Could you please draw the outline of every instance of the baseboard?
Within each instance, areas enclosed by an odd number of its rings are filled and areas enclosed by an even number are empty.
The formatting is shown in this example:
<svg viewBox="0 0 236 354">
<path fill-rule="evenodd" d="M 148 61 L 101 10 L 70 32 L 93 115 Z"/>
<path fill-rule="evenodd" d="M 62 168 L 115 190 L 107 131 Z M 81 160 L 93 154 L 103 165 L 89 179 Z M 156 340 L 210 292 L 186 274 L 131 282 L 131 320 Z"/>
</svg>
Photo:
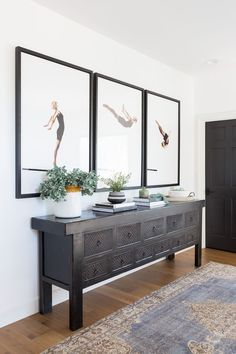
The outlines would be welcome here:
<svg viewBox="0 0 236 354">
<path fill-rule="evenodd" d="M 15 322 L 32 315 L 38 313 L 39 309 L 39 297 L 37 297 L 30 302 L 9 308 L 0 311 L 0 328 L 1 328 L 7 325 Z M 60 288 L 56 287 L 53 286 L 53 306 L 68 300 L 69 296 L 68 297 L 68 292 Z"/>
</svg>

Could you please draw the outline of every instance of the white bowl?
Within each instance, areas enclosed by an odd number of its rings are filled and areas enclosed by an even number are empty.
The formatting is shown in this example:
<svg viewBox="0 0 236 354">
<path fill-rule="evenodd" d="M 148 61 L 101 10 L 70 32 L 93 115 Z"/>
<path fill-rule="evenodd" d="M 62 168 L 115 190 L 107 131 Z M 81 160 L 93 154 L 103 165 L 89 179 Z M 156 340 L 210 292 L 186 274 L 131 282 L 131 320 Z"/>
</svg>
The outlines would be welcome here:
<svg viewBox="0 0 236 354">
<path fill-rule="evenodd" d="M 194 193 L 188 190 L 184 190 L 178 191 L 172 190 L 170 191 L 169 192 L 169 197 L 174 198 L 186 198 L 190 196 L 191 196 L 195 195 L 191 193 Z"/>
</svg>

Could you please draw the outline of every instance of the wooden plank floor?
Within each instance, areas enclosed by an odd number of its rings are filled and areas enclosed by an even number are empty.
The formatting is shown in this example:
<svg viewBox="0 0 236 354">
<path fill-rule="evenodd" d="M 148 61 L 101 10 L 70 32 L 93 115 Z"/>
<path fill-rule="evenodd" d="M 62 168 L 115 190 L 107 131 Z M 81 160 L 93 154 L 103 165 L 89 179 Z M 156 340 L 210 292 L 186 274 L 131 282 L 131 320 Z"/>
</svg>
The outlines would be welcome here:
<svg viewBox="0 0 236 354">
<path fill-rule="evenodd" d="M 194 270 L 193 259 L 194 261 L 194 253 L 192 249 L 177 255 L 174 261 L 162 261 L 123 278 L 89 292 L 84 295 L 84 326 L 88 326 L 122 307 L 139 299 L 153 291 Z M 45 315 L 36 314 L 0 329 L 0 354 L 18 354 L 39 353 L 50 346 L 62 340 L 73 333 L 68 328 L 68 301 L 53 307 L 53 313 Z M 210 249 L 203 249 L 203 264 L 213 261 L 234 265 L 236 266 L 236 257 L 235 253 L 224 252 Z"/>
</svg>

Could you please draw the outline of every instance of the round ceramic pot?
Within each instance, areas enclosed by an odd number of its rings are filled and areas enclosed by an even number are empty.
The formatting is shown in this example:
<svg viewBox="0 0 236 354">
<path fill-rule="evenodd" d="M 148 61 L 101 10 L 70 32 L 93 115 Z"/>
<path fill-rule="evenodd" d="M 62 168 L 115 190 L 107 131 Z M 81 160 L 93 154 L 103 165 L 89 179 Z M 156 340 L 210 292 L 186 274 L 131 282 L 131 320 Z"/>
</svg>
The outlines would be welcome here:
<svg viewBox="0 0 236 354">
<path fill-rule="evenodd" d="M 124 202 L 126 199 L 124 192 L 109 192 L 108 199 L 108 201 L 112 203 L 113 204 L 118 204 Z"/>
<path fill-rule="evenodd" d="M 71 218 L 80 217 L 81 215 L 81 194 L 80 187 L 70 186 L 66 186 L 67 194 L 65 198 L 65 200 L 57 202 L 54 203 L 54 213 L 56 217 L 61 218 Z"/>
<path fill-rule="evenodd" d="M 140 189 L 139 192 L 139 198 L 149 198 L 149 190 L 147 189 Z"/>
</svg>

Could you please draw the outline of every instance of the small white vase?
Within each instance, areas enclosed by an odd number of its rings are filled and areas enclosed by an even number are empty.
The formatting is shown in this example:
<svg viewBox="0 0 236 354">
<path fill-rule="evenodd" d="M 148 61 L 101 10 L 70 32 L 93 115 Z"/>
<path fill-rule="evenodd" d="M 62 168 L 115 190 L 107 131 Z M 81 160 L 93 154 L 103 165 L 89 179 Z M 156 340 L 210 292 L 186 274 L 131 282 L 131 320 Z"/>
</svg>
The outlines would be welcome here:
<svg viewBox="0 0 236 354">
<path fill-rule="evenodd" d="M 61 218 L 71 218 L 80 217 L 81 215 L 81 192 L 79 187 L 70 186 L 66 186 L 67 194 L 65 198 L 65 200 L 57 202 L 54 203 L 54 213 L 56 217 Z"/>
</svg>

